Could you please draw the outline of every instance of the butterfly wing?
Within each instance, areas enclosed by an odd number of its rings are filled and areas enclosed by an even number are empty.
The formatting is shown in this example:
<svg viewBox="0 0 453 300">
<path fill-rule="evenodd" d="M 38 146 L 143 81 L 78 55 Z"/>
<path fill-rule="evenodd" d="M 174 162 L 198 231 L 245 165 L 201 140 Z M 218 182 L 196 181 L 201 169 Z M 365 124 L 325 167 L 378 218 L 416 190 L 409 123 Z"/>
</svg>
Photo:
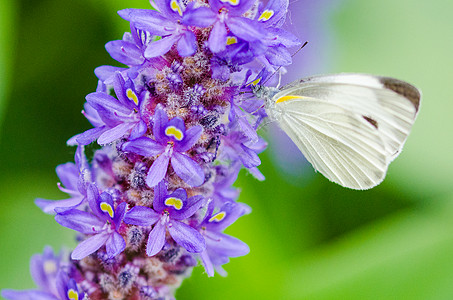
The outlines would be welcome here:
<svg viewBox="0 0 453 300">
<path fill-rule="evenodd" d="M 285 87 L 273 97 L 273 101 L 266 107 L 269 115 L 277 121 L 282 129 L 286 132 L 316 169 L 330 180 L 349 188 L 358 189 L 368 189 L 378 184 L 383 180 L 389 164 L 400 152 L 417 115 L 420 101 L 420 93 L 416 88 L 404 82 L 392 78 L 358 74 L 338 74 L 306 78 Z"/>
</svg>

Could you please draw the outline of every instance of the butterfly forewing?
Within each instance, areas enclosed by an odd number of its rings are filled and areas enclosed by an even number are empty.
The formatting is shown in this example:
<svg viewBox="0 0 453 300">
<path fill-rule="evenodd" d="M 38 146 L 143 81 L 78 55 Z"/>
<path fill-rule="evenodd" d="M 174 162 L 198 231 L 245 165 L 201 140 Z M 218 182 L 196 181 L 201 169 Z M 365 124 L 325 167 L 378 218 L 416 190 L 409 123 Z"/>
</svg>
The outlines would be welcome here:
<svg viewBox="0 0 453 300">
<path fill-rule="evenodd" d="M 416 88 L 406 83 L 390 78 L 356 74 L 342 74 L 313 77 L 302 80 L 285 87 L 273 98 L 275 103 L 267 108 L 270 115 L 274 117 L 281 127 L 286 132 L 316 169 L 329 179 L 344 186 L 356 189 L 368 189 L 380 183 L 384 178 L 388 165 L 399 153 L 410 131 L 418 110 L 420 95 Z"/>
</svg>

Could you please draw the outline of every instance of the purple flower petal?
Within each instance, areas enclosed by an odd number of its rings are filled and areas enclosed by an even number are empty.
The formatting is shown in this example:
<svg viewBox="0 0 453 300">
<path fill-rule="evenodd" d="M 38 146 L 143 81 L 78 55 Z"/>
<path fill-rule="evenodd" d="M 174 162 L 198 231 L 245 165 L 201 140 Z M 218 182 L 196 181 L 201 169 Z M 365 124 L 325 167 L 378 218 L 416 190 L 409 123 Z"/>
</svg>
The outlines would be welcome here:
<svg viewBox="0 0 453 300">
<path fill-rule="evenodd" d="M 118 229 L 121 225 L 121 223 L 123 220 L 126 212 L 127 204 L 126 202 L 121 202 L 117 207 L 114 214 L 113 223 L 115 224 L 115 228 Z"/>
<path fill-rule="evenodd" d="M 178 42 L 177 43 L 177 50 L 180 55 L 184 57 L 193 55 L 196 52 L 197 48 L 197 41 L 195 36 L 193 32 L 189 31 L 186 31 L 180 38 Z"/>
<path fill-rule="evenodd" d="M 166 54 L 176 42 L 180 37 L 180 35 L 169 35 L 171 36 L 164 37 L 161 39 L 157 41 L 151 42 L 147 47 L 144 54 L 146 58 L 151 58 L 160 56 Z"/>
<path fill-rule="evenodd" d="M 289 3 L 289 0 L 270 0 L 265 7 L 260 10 L 257 16 L 259 22 L 265 23 L 265 26 L 268 27 L 272 26 L 274 28 L 281 26 L 285 20 L 286 15 Z M 262 14 L 266 12 L 271 12 L 271 16 L 266 16 L 266 14 Z"/>
<path fill-rule="evenodd" d="M 99 137 L 98 140 L 98 144 L 103 145 L 111 143 L 127 134 L 133 127 L 137 125 L 138 124 L 134 123 L 130 122 L 131 123 L 123 123 L 102 133 Z"/>
<path fill-rule="evenodd" d="M 99 191 L 95 184 L 93 183 L 88 185 L 87 190 L 87 201 L 92 212 L 98 216 L 102 218 L 104 218 L 104 212 L 100 210 L 98 199 L 100 195 L 99 196 Z"/>
<path fill-rule="evenodd" d="M 125 115 L 129 115 L 131 113 L 131 109 L 128 108 L 123 105 L 115 98 L 109 95 L 98 92 L 87 94 L 86 98 L 87 102 L 97 111 L 101 119 L 108 125 L 113 126 L 117 125 L 118 119 L 118 113 Z"/>
<path fill-rule="evenodd" d="M 140 120 L 138 124 L 132 130 L 129 138 L 130 140 L 134 140 L 144 135 L 148 129 L 145 121 L 141 120 Z"/>
<path fill-rule="evenodd" d="M 56 172 L 61 182 L 65 187 L 65 188 L 73 191 L 78 194 L 77 183 L 79 178 L 78 174 L 78 170 L 77 166 L 73 163 L 66 163 L 64 164 L 58 165 L 56 168 Z"/>
<path fill-rule="evenodd" d="M 108 82 L 106 81 L 110 80 L 108 79 L 113 80 L 113 76 L 116 72 L 120 72 L 125 70 L 125 68 L 110 66 L 104 65 L 106 66 L 101 66 L 96 68 L 94 72 L 98 79 L 99 79 L 105 83 L 106 84 L 112 84 L 113 82 L 114 81 Z"/>
<path fill-rule="evenodd" d="M 226 21 L 228 27 L 234 35 L 246 41 L 253 41 L 263 39 L 266 37 L 261 27 L 261 24 L 253 20 L 240 17 L 235 18 L 231 18 Z"/>
<path fill-rule="evenodd" d="M 181 16 L 184 11 L 184 6 L 183 1 L 167 0 L 153 0 L 152 6 L 153 6 L 166 17 L 174 21 L 177 21 L 181 19 Z M 176 5 L 176 7 L 173 6 Z"/>
<path fill-rule="evenodd" d="M 133 140 L 134 141 L 124 143 L 122 147 L 123 151 L 135 153 L 143 156 L 150 157 L 163 153 L 165 150 L 165 146 L 162 145 L 147 137 L 140 137 L 140 138 Z"/>
<path fill-rule="evenodd" d="M 177 175 L 185 182 L 189 185 L 193 187 L 199 186 L 204 183 L 205 178 L 203 170 L 196 162 L 189 157 L 183 154 L 176 152 L 174 152 L 171 159 L 171 163 L 174 170 Z"/>
<path fill-rule="evenodd" d="M 159 182 L 157 186 L 154 189 L 154 196 L 153 207 L 156 211 L 160 213 L 161 212 L 167 207 L 164 203 L 166 199 L 167 195 L 167 189 L 165 181 L 164 180 L 160 182 Z"/>
<path fill-rule="evenodd" d="M 75 260 L 80 260 L 93 253 L 103 246 L 109 238 L 110 235 L 106 233 L 101 233 L 90 237 L 87 239 L 78 244 L 78 245 L 74 250 L 71 255 L 71 258 Z"/>
<path fill-rule="evenodd" d="M 168 127 L 174 127 L 183 133 L 183 140 L 185 137 L 185 131 L 186 131 L 185 127 L 185 123 L 183 119 L 179 117 L 174 117 L 168 122 L 164 128 L 163 134 L 164 133 L 166 137 L 170 138 L 169 136 L 167 136 L 166 132 L 168 129 Z M 173 136 L 171 136 L 171 137 L 175 142 L 180 142 Z"/>
<path fill-rule="evenodd" d="M 168 226 L 168 230 L 173 239 L 181 246 L 185 248 L 188 252 L 195 253 L 200 253 L 206 248 L 206 244 L 204 239 L 202 235 L 196 230 L 188 225 L 178 221 L 172 220 Z"/>
<path fill-rule="evenodd" d="M 126 96 L 124 92 L 127 88 L 125 88 L 125 81 L 123 77 L 120 72 L 116 72 L 114 76 L 113 82 L 115 94 L 118 100 L 123 106 L 128 107 L 130 102 L 130 101 Z"/>
<path fill-rule="evenodd" d="M 30 272 L 32 276 L 33 280 L 39 288 L 45 291 L 50 291 L 50 284 L 49 280 L 51 276 L 48 275 L 56 275 L 54 274 L 49 274 L 45 272 L 44 267 L 43 255 L 37 254 L 36 254 L 31 257 L 30 264 Z M 54 259 L 50 259 L 49 262 L 54 264 L 55 268 L 55 272 L 57 271 L 58 267 L 57 263 Z"/>
<path fill-rule="evenodd" d="M 105 223 L 105 221 L 99 219 L 95 216 L 90 213 L 74 209 L 72 209 L 67 211 L 59 213 L 55 217 L 56 222 L 63 226 L 85 234 L 92 234 L 100 232 Z"/>
<path fill-rule="evenodd" d="M 183 16 L 182 23 L 186 25 L 195 26 L 203 28 L 211 26 L 216 20 L 217 18 L 217 14 L 207 7 L 198 7 L 200 8 L 186 10 L 186 11 Z"/>
<path fill-rule="evenodd" d="M 217 255 L 229 257 L 237 257 L 245 255 L 250 252 L 248 245 L 238 239 L 228 235 L 222 233 L 216 232 L 209 232 L 206 238 L 206 242 L 207 246 L 209 252 L 213 252 Z"/>
<path fill-rule="evenodd" d="M 166 113 L 163 109 L 161 109 L 157 108 L 154 114 L 153 125 L 153 133 L 156 140 L 158 142 L 166 144 L 168 138 L 166 137 L 164 132 L 168 122 L 168 117 Z"/>
<path fill-rule="evenodd" d="M 106 246 L 106 251 L 109 258 L 115 257 L 115 256 L 119 254 L 125 249 L 126 245 L 126 243 L 124 239 L 119 233 L 115 232 L 113 232 L 109 237 L 105 244 Z"/>
<path fill-rule="evenodd" d="M 249 168 L 248 170 L 253 176 L 255 178 L 260 181 L 264 181 L 265 179 L 265 177 L 257 167 L 251 167 L 253 168 Z"/>
<path fill-rule="evenodd" d="M 282 45 L 286 47 L 290 47 L 299 46 L 301 45 L 301 41 L 294 35 L 292 33 L 288 32 L 285 30 L 277 28 L 270 28 L 272 29 L 268 29 L 269 35 L 271 39 L 267 38 L 264 42 L 269 46 L 276 46 L 281 44 Z"/>
<path fill-rule="evenodd" d="M 210 50 L 215 53 L 225 50 L 227 41 L 227 31 L 224 23 L 223 22 L 217 21 L 214 25 L 214 26 L 210 34 L 208 41 L 208 45 Z"/>
<path fill-rule="evenodd" d="M 185 135 L 183 140 L 180 142 L 175 144 L 175 149 L 179 152 L 185 152 L 189 150 L 192 146 L 196 144 L 200 137 L 203 131 L 203 130 L 202 126 L 198 125 L 192 127 L 186 131 L 185 130 Z"/>
<path fill-rule="evenodd" d="M 58 298 L 50 293 L 36 290 L 20 291 L 5 289 L 1 291 L 1 296 L 7 299 L 12 300 L 59 300 Z"/>
<path fill-rule="evenodd" d="M 67 141 L 68 145 L 75 145 L 74 140 L 80 145 L 87 145 L 91 143 L 97 139 L 101 134 L 107 130 L 108 130 L 108 127 L 104 126 L 100 127 L 94 128 L 88 130 L 81 134 L 79 134 Z"/>
<path fill-rule="evenodd" d="M 265 56 L 266 58 L 272 65 L 277 66 L 285 66 L 291 64 L 292 60 L 291 54 L 289 52 L 284 46 L 278 46 L 276 47 L 270 47 L 266 53 Z"/>
<path fill-rule="evenodd" d="M 221 232 L 233 223 L 240 217 L 245 214 L 250 212 L 250 208 L 244 204 L 236 202 L 225 202 L 220 208 L 217 212 L 213 214 L 213 208 L 215 207 L 210 207 L 211 209 L 205 219 L 203 221 L 201 225 L 211 231 Z"/>
<path fill-rule="evenodd" d="M 184 188 L 177 188 L 173 193 L 169 194 L 162 197 L 157 198 L 153 204 L 154 208 L 158 211 L 161 212 L 165 210 L 169 213 L 171 218 L 173 218 L 181 213 L 186 210 L 187 202 L 187 194 Z M 168 199 L 170 202 L 166 203 Z M 158 187 L 161 184 L 159 183 Z"/>
<path fill-rule="evenodd" d="M 195 195 L 197 196 L 190 197 L 185 204 L 182 210 L 181 211 L 173 210 L 171 214 L 172 219 L 177 220 L 182 220 L 186 219 L 190 217 L 198 211 L 200 207 L 204 205 L 205 201 L 204 197 L 201 195 Z"/>
<path fill-rule="evenodd" d="M 130 65 L 131 66 L 136 65 L 140 65 L 144 62 L 145 58 L 143 57 L 142 52 L 136 45 L 130 42 L 127 42 L 123 40 L 114 40 L 116 41 L 111 41 L 106 44 L 105 47 L 108 53 L 110 54 L 112 58 L 126 65 Z"/>
<path fill-rule="evenodd" d="M 206 249 L 204 251 L 199 254 L 203 265 L 208 276 L 210 277 L 214 276 L 214 268 L 212 263 L 210 259 Z"/>
<path fill-rule="evenodd" d="M 156 213 L 153 209 L 146 207 L 140 206 L 136 206 L 131 209 L 131 210 L 127 212 L 124 218 L 124 222 L 128 224 L 131 224 L 141 226 L 150 226 L 154 224 L 159 220 L 160 216 L 160 214 Z"/>
<path fill-rule="evenodd" d="M 255 167 L 261 164 L 261 162 L 258 156 L 255 151 L 247 147 L 242 144 L 241 144 L 239 145 L 238 145 L 234 148 L 241 161 L 246 168 L 250 168 Z"/>
<path fill-rule="evenodd" d="M 84 198 L 82 195 L 81 196 L 67 199 L 52 201 L 54 200 L 48 200 L 39 198 L 35 200 L 35 204 L 45 212 L 45 213 L 50 214 L 55 214 L 55 208 L 75 208 L 81 204 Z"/>
<path fill-rule="evenodd" d="M 154 227 L 150 233 L 148 238 L 146 252 L 148 256 L 153 256 L 157 254 L 163 247 L 165 243 L 166 227 L 167 223 L 164 219 L 160 219 L 154 226 Z"/>
<path fill-rule="evenodd" d="M 133 22 L 135 27 L 139 29 L 145 30 L 149 32 L 154 35 L 164 36 L 169 34 L 169 29 L 174 30 L 176 24 L 166 18 L 156 11 L 145 9 L 125 9 L 117 12 L 122 18 Z"/>
<path fill-rule="evenodd" d="M 209 4 L 210 4 L 212 10 L 216 12 L 220 10 L 223 6 L 224 7 L 228 10 L 228 14 L 231 16 L 239 16 L 241 15 L 249 9 L 250 9 L 255 2 L 255 0 L 241 0 L 237 1 L 231 0 L 209 0 Z"/>
<path fill-rule="evenodd" d="M 67 291 L 68 287 L 69 277 L 65 272 L 60 270 L 56 278 L 56 289 L 61 300 L 62 299 L 67 299 Z"/>
<path fill-rule="evenodd" d="M 235 118 L 240 129 L 243 134 L 252 142 L 257 142 L 258 140 L 259 139 L 255 129 L 252 127 L 247 119 L 248 114 L 247 114 L 241 110 L 239 106 L 233 104 L 233 108 L 231 113 L 236 115 Z"/>
<path fill-rule="evenodd" d="M 168 166 L 170 159 L 170 154 L 166 151 L 163 153 L 154 161 L 149 170 L 146 178 L 146 182 L 149 187 L 153 187 L 163 180 L 167 172 Z"/>
</svg>

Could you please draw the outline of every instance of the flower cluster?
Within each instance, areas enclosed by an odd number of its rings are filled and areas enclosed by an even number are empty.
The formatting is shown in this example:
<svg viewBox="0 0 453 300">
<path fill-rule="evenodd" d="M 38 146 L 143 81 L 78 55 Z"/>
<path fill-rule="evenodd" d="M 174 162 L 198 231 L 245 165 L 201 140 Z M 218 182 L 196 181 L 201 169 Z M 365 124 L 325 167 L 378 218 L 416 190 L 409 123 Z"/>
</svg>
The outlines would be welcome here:
<svg viewBox="0 0 453 300">
<path fill-rule="evenodd" d="M 69 195 L 68 199 L 56 201 L 37 199 L 36 203 L 44 212 L 55 215 L 55 220 L 61 225 L 76 231 L 78 244 L 64 264 L 46 248 L 44 255 L 32 258 L 32 273 L 40 291 L 4 291 L 3 296 L 9 299 L 30 299 L 37 295 L 45 299 L 173 299 L 175 290 L 200 260 L 209 276 L 226 273 L 222 267 L 231 258 L 249 253 L 249 247 L 238 239 L 223 233 L 224 229 L 251 210 L 247 205 L 237 202 L 239 191 L 232 186 L 243 166 L 261 181 L 264 177 L 257 168 L 260 164 L 258 154 L 266 148 L 266 142 L 257 135 L 256 130 L 265 116 L 262 101 L 244 97 L 244 90 L 250 89 L 250 82 L 257 82 L 280 67 L 290 64 L 291 57 L 287 48 L 301 44 L 297 38 L 280 28 L 284 22 L 289 0 L 271 0 L 266 4 L 253 0 L 216 0 L 202 1 L 157 0 L 151 4 L 157 10 L 131 9 L 119 10 L 119 15 L 130 23 L 130 32 L 126 32 L 121 40 L 108 42 L 105 47 L 111 56 L 126 67 L 101 66 L 94 71 L 99 80 L 96 92 L 87 95 L 83 114 L 94 127 L 69 139 L 68 144 L 76 146 L 75 162 L 58 166 L 56 170 L 61 182 L 60 189 Z M 94 142 L 101 146 L 89 161 L 85 154 L 85 146 Z"/>
</svg>

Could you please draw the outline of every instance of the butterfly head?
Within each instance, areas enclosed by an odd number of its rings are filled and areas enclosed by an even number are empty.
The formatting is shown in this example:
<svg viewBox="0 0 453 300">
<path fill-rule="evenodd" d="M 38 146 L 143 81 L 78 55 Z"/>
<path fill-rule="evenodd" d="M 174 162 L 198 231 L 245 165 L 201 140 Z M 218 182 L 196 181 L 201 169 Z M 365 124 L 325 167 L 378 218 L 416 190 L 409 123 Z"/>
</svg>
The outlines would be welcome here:
<svg viewBox="0 0 453 300">
<path fill-rule="evenodd" d="M 253 93 L 256 98 L 261 99 L 265 101 L 265 106 L 266 108 L 270 107 L 274 104 L 272 99 L 279 91 L 279 89 L 274 87 L 269 87 L 262 85 L 251 85 L 251 89 Z"/>
</svg>

